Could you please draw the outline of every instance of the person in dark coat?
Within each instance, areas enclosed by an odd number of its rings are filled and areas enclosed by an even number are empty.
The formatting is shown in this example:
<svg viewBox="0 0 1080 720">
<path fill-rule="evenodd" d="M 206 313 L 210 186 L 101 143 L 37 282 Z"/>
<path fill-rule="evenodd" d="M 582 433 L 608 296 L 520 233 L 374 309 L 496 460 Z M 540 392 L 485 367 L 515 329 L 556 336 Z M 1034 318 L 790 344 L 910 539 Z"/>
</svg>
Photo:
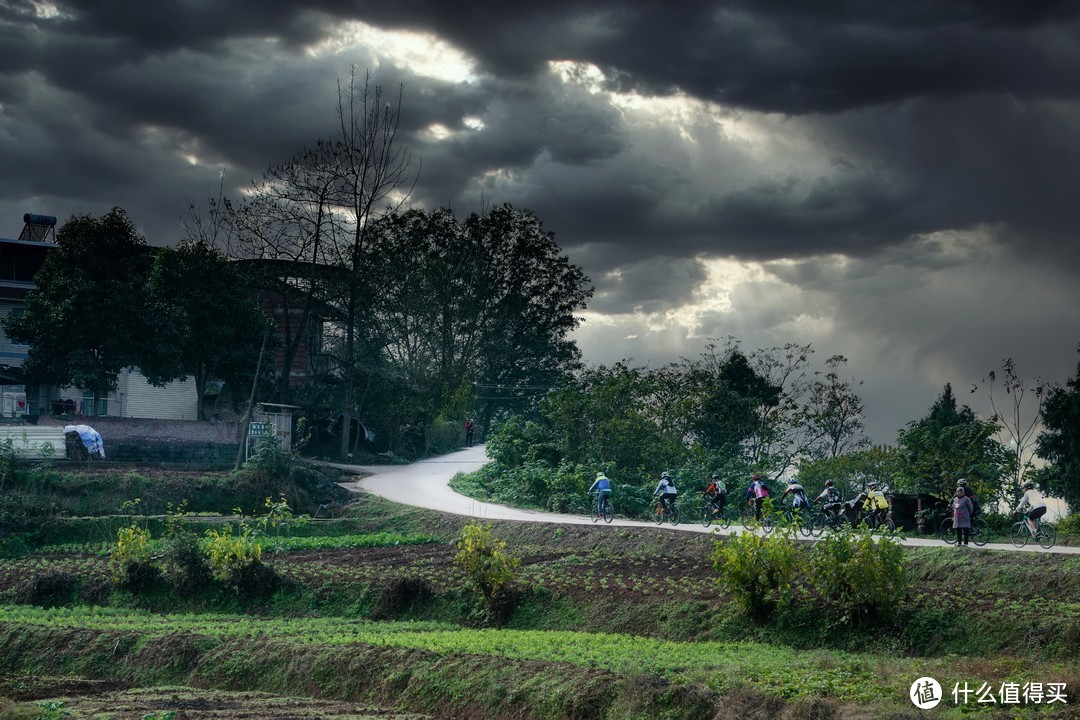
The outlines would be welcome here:
<svg viewBox="0 0 1080 720">
<path fill-rule="evenodd" d="M 964 487 L 958 487 L 952 501 L 953 513 L 953 525 L 957 538 L 957 546 L 967 546 L 969 542 L 971 526 L 971 519 L 973 507 L 970 499 L 966 495 Z"/>
</svg>

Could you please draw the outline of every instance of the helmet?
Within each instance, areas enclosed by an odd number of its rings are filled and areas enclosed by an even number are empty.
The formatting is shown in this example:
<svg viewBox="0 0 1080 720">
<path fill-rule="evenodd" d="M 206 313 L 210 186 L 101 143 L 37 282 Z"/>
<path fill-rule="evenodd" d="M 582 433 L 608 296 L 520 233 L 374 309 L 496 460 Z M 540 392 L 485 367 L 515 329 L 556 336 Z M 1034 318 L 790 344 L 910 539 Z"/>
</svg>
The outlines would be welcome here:
<svg viewBox="0 0 1080 720">
<path fill-rule="evenodd" d="M 962 478 L 961 478 L 957 480 L 957 482 L 958 486 L 962 487 L 966 487 L 967 483 L 966 479 Z"/>
<path fill-rule="evenodd" d="M 710 479 L 713 480 L 720 480 L 719 475 L 714 473 L 711 477 Z"/>
<path fill-rule="evenodd" d="M 871 481 L 868 485 L 869 488 L 875 488 L 878 486 L 877 485 L 876 481 Z"/>
<path fill-rule="evenodd" d="M 762 479 L 760 474 L 755 474 L 752 476 L 752 480 L 757 481 Z"/>
<path fill-rule="evenodd" d="M 605 475 L 603 471 L 599 471 L 596 476 L 598 479 L 604 477 Z"/>
<path fill-rule="evenodd" d="M 670 476 L 669 472 L 668 471 L 664 471 L 661 473 L 661 477 L 664 478 L 669 478 Z"/>
<path fill-rule="evenodd" d="M 1028 481 L 1023 484 L 1023 488 L 1026 489 L 1034 489 L 1035 486 L 1033 481 Z"/>
<path fill-rule="evenodd" d="M 797 483 L 797 480 L 793 478 L 790 481 L 789 479 L 789 484 L 793 485 Z"/>
<path fill-rule="evenodd" d="M 834 483 L 833 480 L 829 479 L 825 482 L 825 487 L 833 487 Z"/>
</svg>

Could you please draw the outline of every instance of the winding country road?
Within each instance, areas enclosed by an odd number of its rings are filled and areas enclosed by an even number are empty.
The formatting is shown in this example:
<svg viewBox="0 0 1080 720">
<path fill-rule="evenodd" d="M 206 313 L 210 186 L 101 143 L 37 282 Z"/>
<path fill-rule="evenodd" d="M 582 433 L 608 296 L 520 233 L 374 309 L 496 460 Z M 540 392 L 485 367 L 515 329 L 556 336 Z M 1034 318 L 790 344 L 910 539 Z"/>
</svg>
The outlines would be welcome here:
<svg viewBox="0 0 1080 720">
<path fill-rule="evenodd" d="M 353 492 L 367 492 L 397 503 L 486 520 L 503 520 L 590 525 L 593 521 L 587 516 L 562 514 L 514 508 L 480 501 L 459 494 L 449 487 L 450 480 L 459 472 L 474 472 L 490 461 L 482 445 L 405 465 L 358 465 L 328 464 L 344 471 L 371 473 L 366 477 L 355 481 L 339 482 L 342 487 Z M 1063 554 L 1080 554 L 1080 547 L 1055 547 L 1047 551 L 1031 543 L 1020 549 L 1007 544 L 990 543 L 983 548 L 970 547 L 970 551 L 991 549 L 1018 552 L 1049 552 Z M 942 547 L 943 543 L 935 538 L 912 537 L 902 541 L 904 545 Z M 715 528 L 704 528 L 698 523 L 685 523 L 673 528 L 667 524 L 665 528 L 689 532 L 712 533 L 719 531 Z M 656 527 L 653 523 L 616 518 L 610 525 L 625 527 Z M 743 529 L 737 526 L 719 533 L 739 532 Z"/>
</svg>

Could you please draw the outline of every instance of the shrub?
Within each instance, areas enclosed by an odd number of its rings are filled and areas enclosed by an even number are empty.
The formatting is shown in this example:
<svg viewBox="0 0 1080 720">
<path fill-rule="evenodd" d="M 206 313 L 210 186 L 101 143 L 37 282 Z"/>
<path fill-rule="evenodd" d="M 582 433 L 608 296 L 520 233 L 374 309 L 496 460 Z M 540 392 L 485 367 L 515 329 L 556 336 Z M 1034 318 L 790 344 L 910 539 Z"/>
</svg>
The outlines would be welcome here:
<svg viewBox="0 0 1080 720">
<path fill-rule="evenodd" d="M 212 579 L 212 571 L 195 533 L 189 530 L 186 524 L 186 516 L 187 500 L 175 509 L 171 506 L 165 522 L 166 526 L 164 559 L 165 571 L 173 589 L 179 596 L 190 596 L 209 585 Z"/>
<path fill-rule="evenodd" d="M 766 620 L 776 612 L 784 609 L 790 603 L 796 585 L 799 563 L 799 549 L 794 539 L 782 533 L 762 537 L 752 533 L 741 533 L 716 544 L 712 557 L 714 568 L 719 572 L 719 582 L 745 613 L 759 620 Z"/>
<path fill-rule="evenodd" d="M 7 559 L 11 559 L 24 557 L 30 553 L 30 547 L 27 541 L 26 535 L 12 533 L 0 537 L 0 558 Z"/>
<path fill-rule="evenodd" d="M 1080 537 L 1080 512 L 1071 512 L 1070 514 L 1054 523 L 1060 535 L 1067 536 Z"/>
<path fill-rule="evenodd" d="M 373 619 L 390 619 L 396 617 L 402 612 L 415 604 L 428 601 L 434 593 L 430 584 L 425 579 L 416 577 L 396 577 L 390 579 L 381 589 L 371 614 Z"/>
<path fill-rule="evenodd" d="M 492 534 L 490 524 L 482 526 L 474 523 L 469 523 L 462 528 L 457 544 L 456 562 L 462 567 L 469 583 L 478 591 L 487 607 L 491 608 L 497 595 L 514 581 L 520 561 L 506 550 L 506 543 L 495 539 Z"/>
<path fill-rule="evenodd" d="M 208 539 L 206 549 L 209 563 L 215 575 L 221 580 L 230 580 L 244 570 L 245 566 L 261 561 L 262 549 L 251 525 L 242 522 L 239 533 L 235 535 L 232 525 L 225 525 L 219 529 L 212 528 L 205 531 Z"/>
<path fill-rule="evenodd" d="M 73 598 L 78 585 L 78 578 L 70 572 L 58 570 L 34 577 L 29 587 L 27 599 L 31 604 L 46 608 L 65 606 L 72 604 Z"/>
<path fill-rule="evenodd" d="M 114 580 L 122 584 L 128 577 L 128 566 L 134 564 L 150 564 L 151 556 L 149 544 L 151 535 L 149 531 L 135 524 L 121 528 L 117 533 L 117 541 L 110 554 Z"/>
<path fill-rule="evenodd" d="M 903 551 L 898 541 L 888 538 L 876 539 L 868 529 L 856 529 L 851 532 L 829 534 L 815 545 L 812 554 L 810 578 L 812 586 L 839 610 L 842 620 L 859 623 L 886 618 L 904 597 L 904 580 Z"/>
</svg>

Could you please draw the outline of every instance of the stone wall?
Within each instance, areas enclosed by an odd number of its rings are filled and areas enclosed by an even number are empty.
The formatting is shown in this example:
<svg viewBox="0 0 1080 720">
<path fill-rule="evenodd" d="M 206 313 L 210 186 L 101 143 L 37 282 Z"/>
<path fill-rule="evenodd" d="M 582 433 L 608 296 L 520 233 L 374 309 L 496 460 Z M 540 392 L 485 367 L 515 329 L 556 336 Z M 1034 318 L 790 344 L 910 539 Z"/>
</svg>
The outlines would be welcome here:
<svg viewBox="0 0 1080 720">
<path fill-rule="evenodd" d="M 235 461 L 239 445 L 235 444 L 191 442 L 173 442 L 169 443 L 145 441 L 136 443 L 122 442 L 106 446 L 108 460 L 120 462 L 132 462 L 226 466 L 231 467 Z"/>
</svg>

